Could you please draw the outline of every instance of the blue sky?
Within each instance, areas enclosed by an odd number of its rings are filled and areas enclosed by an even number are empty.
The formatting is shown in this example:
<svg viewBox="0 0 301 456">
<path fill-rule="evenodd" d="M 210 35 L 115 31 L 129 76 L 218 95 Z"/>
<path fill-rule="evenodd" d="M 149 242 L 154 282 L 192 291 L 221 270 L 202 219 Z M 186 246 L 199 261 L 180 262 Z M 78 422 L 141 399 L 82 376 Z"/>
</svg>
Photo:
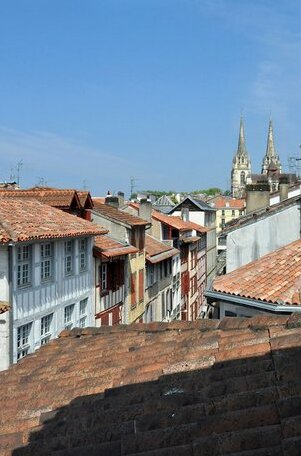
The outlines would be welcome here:
<svg viewBox="0 0 301 456">
<path fill-rule="evenodd" d="M 24 187 L 37 184 L 43 178 L 51 186 L 81 188 L 86 185 L 95 195 L 122 190 L 129 194 L 131 176 L 136 178 L 137 189 L 158 189 L 186 191 L 213 186 L 229 188 L 231 163 L 237 144 L 240 114 L 244 115 L 248 150 L 251 156 L 253 172 L 258 172 L 265 151 L 269 116 L 273 119 L 276 147 L 286 171 L 289 155 L 299 155 L 300 134 L 301 78 L 301 2 L 297 0 L 146 0 L 0 0 L 0 152 L 2 157 L 0 179 L 7 180 L 18 161 L 23 160 L 21 183 Z"/>
</svg>

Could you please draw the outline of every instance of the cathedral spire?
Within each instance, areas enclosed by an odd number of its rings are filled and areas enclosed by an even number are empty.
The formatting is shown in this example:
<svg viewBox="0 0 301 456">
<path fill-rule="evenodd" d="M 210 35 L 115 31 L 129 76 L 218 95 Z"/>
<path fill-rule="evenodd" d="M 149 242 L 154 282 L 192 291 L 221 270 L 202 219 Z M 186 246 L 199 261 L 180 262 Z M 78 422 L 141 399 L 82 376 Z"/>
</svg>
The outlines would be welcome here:
<svg viewBox="0 0 301 456">
<path fill-rule="evenodd" d="M 269 123 L 268 137 L 267 141 L 266 156 L 270 158 L 271 159 L 277 158 L 276 155 L 274 143 L 273 132 L 272 120 L 270 120 Z"/>
<path fill-rule="evenodd" d="M 245 136 L 243 119 L 242 116 L 240 120 L 239 138 L 238 142 L 237 155 L 240 156 L 246 156 L 247 154 L 245 140 Z"/>
<path fill-rule="evenodd" d="M 281 173 L 281 164 L 279 158 L 279 157 L 276 153 L 274 142 L 273 128 L 272 121 L 270 118 L 269 125 L 267 143 L 266 151 L 262 164 L 262 174 L 267 174 L 268 169 L 271 162 L 273 162 L 273 165 L 277 167 L 280 171 Z"/>
</svg>

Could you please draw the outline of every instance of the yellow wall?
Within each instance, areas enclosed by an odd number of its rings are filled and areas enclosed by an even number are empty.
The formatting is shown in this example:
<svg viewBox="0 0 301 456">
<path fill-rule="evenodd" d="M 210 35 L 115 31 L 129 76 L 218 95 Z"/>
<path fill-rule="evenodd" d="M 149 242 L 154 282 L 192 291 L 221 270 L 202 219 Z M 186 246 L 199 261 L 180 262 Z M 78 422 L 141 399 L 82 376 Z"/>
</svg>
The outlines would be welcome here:
<svg viewBox="0 0 301 456">
<path fill-rule="evenodd" d="M 224 219 L 226 223 L 231 221 L 231 220 L 239 218 L 240 216 L 244 214 L 244 210 L 242 210 L 242 211 L 236 208 L 235 209 L 229 208 L 225 208 L 223 209 L 217 209 L 216 212 L 216 232 L 220 232 L 222 228 L 221 227 L 222 219 Z M 223 212 L 224 210 L 224 214 L 223 216 Z M 232 213 L 233 210 L 233 215 Z"/>
</svg>

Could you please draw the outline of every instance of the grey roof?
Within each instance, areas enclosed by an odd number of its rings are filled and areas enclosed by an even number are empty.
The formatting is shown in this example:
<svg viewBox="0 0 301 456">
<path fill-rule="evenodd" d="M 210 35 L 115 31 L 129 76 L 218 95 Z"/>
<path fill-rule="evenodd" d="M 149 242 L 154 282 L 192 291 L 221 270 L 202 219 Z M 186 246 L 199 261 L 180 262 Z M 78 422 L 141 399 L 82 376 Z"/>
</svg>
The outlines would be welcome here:
<svg viewBox="0 0 301 456">
<path fill-rule="evenodd" d="M 181 202 L 170 210 L 170 214 L 176 211 L 181 209 L 182 205 L 186 203 L 186 202 L 190 202 L 202 211 L 207 212 L 214 212 L 217 210 L 216 209 L 210 206 L 205 202 L 202 200 L 194 198 L 189 195 Z"/>
</svg>

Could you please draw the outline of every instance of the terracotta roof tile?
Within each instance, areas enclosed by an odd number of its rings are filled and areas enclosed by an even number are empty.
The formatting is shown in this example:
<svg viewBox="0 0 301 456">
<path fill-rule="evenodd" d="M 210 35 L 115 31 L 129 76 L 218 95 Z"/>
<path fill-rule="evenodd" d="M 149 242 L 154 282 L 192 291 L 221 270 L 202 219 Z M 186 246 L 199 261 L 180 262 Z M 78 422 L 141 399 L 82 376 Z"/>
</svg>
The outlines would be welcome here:
<svg viewBox="0 0 301 456">
<path fill-rule="evenodd" d="M 213 283 L 213 290 L 220 292 L 245 297 L 257 300 L 281 304 L 296 305 L 301 305 L 301 239 L 264 256 L 259 259 L 241 267 L 223 276 L 216 278 Z"/>
<path fill-rule="evenodd" d="M 139 252 L 139 249 L 131 245 L 125 245 L 118 241 L 114 240 L 108 236 L 96 236 L 95 241 L 94 249 L 100 252 L 104 257 L 112 258 L 118 256 L 131 254 Z"/>
<path fill-rule="evenodd" d="M 300 315 L 283 317 L 259 316 L 247 319 L 204 320 L 200 321 L 123 325 L 111 327 L 76 329 L 62 332 L 60 339 L 52 341 L 8 370 L 0 373 L 0 454 L 26 456 L 41 454 L 74 455 L 90 454 L 105 455 L 134 455 L 143 454 L 151 456 L 226 455 L 251 456 L 300 454 L 301 442 L 300 432 L 301 374 L 300 364 L 301 344 Z"/>
<path fill-rule="evenodd" d="M 38 239 L 46 239 L 64 237 L 71 237 L 89 235 L 100 235 L 108 232 L 104 228 L 82 219 L 64 212 L 60 210 L 34 200 L 3 198 L 0 197 L 0 242 L 5 243 L 12 241 L 17 242 Z"/>
<path fill-rule="evenodd" d="M 109 205 L 97 202 L 97 199 L 93 199 L 94 211 L 98 212 L 105 217 L 114 220 L 118 222 L 124 223 L 130 226 L 145 226 L 150 223 L 139 217 L 135 216 Z"/>
<path fill-rule="evenodd" d="M 76 191 L 72 189 L 59 189 L 47 188 L 33 187 L 35 188 L 20 190 L 0 190 L 0 197 L 18 198 L 33 199 L 52 206 L 56 207 L 69 208 L 74 200 L 79 201 Z"/>
<path fill-rule="evenodd" d="M 209 230 L 207 228 L 190 221 L 185 221 L 179 216 L 166 215 L 154 210 L 152 212 L 152 216 L 154 219 L 166 224 L 180 231 L 184 231 L 195 230 L 200 232 L 203 233 L 207 232 Z"/>
<path fill-rule="evenodd" d="M 150 235 L 146 235 L 145 239 L 145 243 L 146 259 L 154 263 L 154 262 L 158 262 L 171 257 L 177 254 L 179 254 L 179 250 L 176 249 L 171 246 L 160 241 L 159 241 L 151 236 Z"/>
<path fill-rule="evenodd" d="M 240 210 L 244 209 L 246 204 L 244 199 L 237 199 L 229 197 L 223 196 L 218 196 L 208 200 L 208 204 L 217 209 L 240 209 Z"/>
</svg>

